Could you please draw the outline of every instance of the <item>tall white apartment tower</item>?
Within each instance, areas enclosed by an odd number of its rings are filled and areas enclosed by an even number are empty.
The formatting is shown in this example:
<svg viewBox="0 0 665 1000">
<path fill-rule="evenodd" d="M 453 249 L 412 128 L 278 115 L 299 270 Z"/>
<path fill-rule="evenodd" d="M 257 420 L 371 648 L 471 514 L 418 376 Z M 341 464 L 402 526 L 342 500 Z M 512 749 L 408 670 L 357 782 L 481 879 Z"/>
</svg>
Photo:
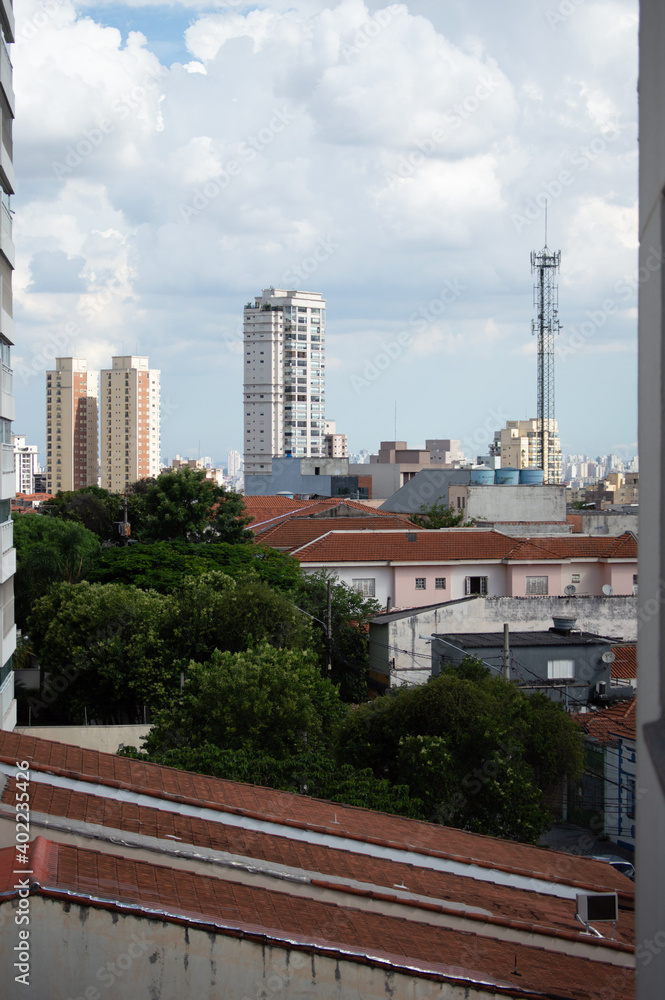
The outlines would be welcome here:
<svg viewBox="0 0 665 1000">
<path fill-rule="evenodd" d="M 272 457 L 324 456 L 325 390 L 325 301 L 320 293 L 269 288 L 244 308 L 244 475 L 270 475 L 272 468 Z"/>
<path fill-rule="evenodd" d="M 15 493 L 31 494 L 35 492 L 35 474 L 39 472 L 38 459 L 38 450 L 36 445 L 27 445 L 25 436 L 19 435 L 12 435 L 12 444 L 14 451 L 15 473 Z"/>
<path fill-rule="evenodd" d="M 47 492 L 70 491 L 97 484 L 98 478 L 98 372 L 87 371 L 87 360 L 76 358 L 56 358 L 56 369 L 46 372 L 46 464 Z"/>
<path fill-rule="evenodd" d="M 13 394 L 13 375 L 10 355 L 14 337 L 12 275 L 15 262 L 15 252 L 12 234 L 12 219 L 9 204 L 15 186 L 12 139 L 15 104 L 12 80 L 12 67 L 7 45 L 14 42 L 15 21 L 11 0 L 0 0 L 0 277 L 0 429 L 2 456 L 0 471 L 0 729 L 13 730 L 16 723 L 16 703 L 14 695 L 14 675 L 12 669 L 12 655 L 16 646 L 16 627 L 14 621 L 14 576 L 16 565 L 16 554 L 13 545 L 13 527 L 10 510 L 15 485 L 14 450 L 11 440 L 11 423 L 15 416 L 15 402 Z"/>
<path fill-rule="evenodd" d="M 100 390 L 101 437 L 101 486 L 111 492 L 122 493 L 128 485 L 145 478 L 158 476 L 160 469 L 160 371 L 149 368 L 148 357 L 123 356 L 112 358 L 112 369 L 101 371 Z"/>
</svg>

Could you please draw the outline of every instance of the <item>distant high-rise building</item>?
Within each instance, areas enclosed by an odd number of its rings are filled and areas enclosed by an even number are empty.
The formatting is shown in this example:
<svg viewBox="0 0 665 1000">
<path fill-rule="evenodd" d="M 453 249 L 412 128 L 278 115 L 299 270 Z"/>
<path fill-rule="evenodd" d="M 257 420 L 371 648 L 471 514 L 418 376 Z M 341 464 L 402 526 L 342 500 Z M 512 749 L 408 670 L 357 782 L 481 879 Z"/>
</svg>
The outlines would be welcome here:
<svg viewBox="0 0 665 1000">
<path fill-rule="evenodd" d="M 51 493 L 75 490 L 91 485 L 96 485 L 98 480 L 98 373 L 87 370 L 87 360 L 76 358 L 56 358 L 56 369 L 46 372 L 46 461 L 47 491 Z"/>
<path fill-rule="evenodd" d="M 244 475 L 270 475 L 273 457 L 324 456 L 325 373 L 325 301 L 320 294 L 269 288 L 244 308 Z"/>
<path fill-rule="evenodd" d="M 128 485 L 142 479 L 158 476 L 160 471 L 160 371 L 149 368 L 147 357 L 123 356 L 112 358 L 112 368 L 101 372 L 100 398 L 101 416 L 101 473 L 102 487 L 113 492 L 122 493 Z"/>
<path fill-rule="evenodd" d="M 229 450 L 227 458 L 227 474 L 230 479 L 236 479 L 240 473 L 241 461 L 240 453 L 236 450 Z"/>
<path fill-rule="evenodd" d="M 491 455 L 500 455 L 502 468 L 538 468 L 542 455 L 542 448 L 539 435 L 538 419 L 534 419 L 508 421 L 505 428 L 495 432 L 494 441 L 490 448 Z M 563 461 L 557 423 L 556 420 L 545 421 L 545 439 L 548 451 L 549 484 L 561 484 L 563 473 Z"/>
<path fill-rule="evenodd" d="M 346 434 L 336 433 L 336 421 L 325 421 L 324 428 L 324 452 L 326 456 L 330 458 L 348 458 L 348 446 Z"/>
<path fill-rule="evenodd" d="M 14 451 L 15 493 L 25 493 L 30 494 L 36 492 L 35 483 L 35 476 L 39 471 L 37 445 L 26 445 L 26 436 L 12 435 L 12 444 Z"/>
</svg>

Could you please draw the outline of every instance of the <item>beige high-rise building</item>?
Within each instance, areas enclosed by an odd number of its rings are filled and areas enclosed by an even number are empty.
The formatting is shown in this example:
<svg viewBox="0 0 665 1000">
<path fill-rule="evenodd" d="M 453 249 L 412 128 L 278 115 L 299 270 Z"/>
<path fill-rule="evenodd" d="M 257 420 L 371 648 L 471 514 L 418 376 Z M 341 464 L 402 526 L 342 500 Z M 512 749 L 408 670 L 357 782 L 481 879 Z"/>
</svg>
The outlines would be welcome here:
<svg viewBox="0 0 665 1000">
<path fill-rule="evenodd" d="M 325 455 L 324 431 L 325 415 L 325 301 L 320 293 L 271 288 L 264 291 L 244 308 L 244 475 L 271 475 L 272 457 L 304 457 Z"/>
<path fill-rule="evenodd" d="M 160 471 L 160 371 L 149 368 L 148 357 L 124 356 L 112 358 L 112 368 L 101 372 L 100 398 L 101 416 L 101 487 L 121 494 L 128 485 L 145 478 L 158 476 Z"/>
<path fill-rule="evenodd" d="M 541 465 L 539 457 L 538 422 L 536 418 L 525 420 L 507 421 L 506 427 L 494 433 L 494 441 L 490 448 L 491 455 L 500 455 L 502 468 L 535 468 Z M 558 484 L 562 482 L 563 464 L 557 420 L 546 421 L 546 437 L 548 449 L 549 484 Z"/>
<path fill-rule="evenodd" d="M 76 358 L 56 358 L 56 369 L 46 372 L 46 464 L 47 492 L 70 491 L 97 484 L 98 478 L 98 372 L 87 371 L 87 360 Z"/>
</svg>

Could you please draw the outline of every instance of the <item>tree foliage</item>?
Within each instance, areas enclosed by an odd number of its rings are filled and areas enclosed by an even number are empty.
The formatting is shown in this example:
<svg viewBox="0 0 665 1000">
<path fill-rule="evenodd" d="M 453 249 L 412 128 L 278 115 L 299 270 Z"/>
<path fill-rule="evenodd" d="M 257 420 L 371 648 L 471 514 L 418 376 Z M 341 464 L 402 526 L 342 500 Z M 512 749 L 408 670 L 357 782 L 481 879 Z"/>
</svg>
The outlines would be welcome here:
<svg viewBox="0 0 665 1000">
<path fill-rule="evenodd" d="M 534 842 L 551 821 L 542 804 L 544 793 L 565 776 L 578 774 L 582 764 L 581 736 L 575 724 L 560 706 L 541 695 L 529 697 L 501 677 L 494 677 L 477 662 L 467 661 L 458 668 L 448 668 L 436 679 L 413 689 L 402 689 L 351 712 L 340 729 L 336 749 L 338 761 L 356 766 L 369 766 L 377 777 L 408 785 L 411 794 L 424 802 L 427 818 L 481 833 Z"/>
<path fill-rule="evenodd" d="M 247 542 L 234 544 L 218 541 L 211 543 L 198 543 L 176 540 L 111 547 L 104 550 L 87 577 L 93 582 L 119 582 L 168 593 L 178 588 L 186 576 L 197 576 L 216 570 L 233 577 L 253 575 L 278 590 L 287 591 L 298 585 L 301 575 L 300 565 L 294 557 L 271 548 Z"/>
<path fill-rule="evenodd" d="M 358 769 L 347 765 L 337 765 L 326 751 L 318 749 L 306 749 L 282 759 L 244 749 L 235 750 L 221 749 L 209 742 L 200 746 L 173 748 L 160 752 L 145 753 L 133 747 L 127 747 L 120 751 L 120 755 L 230 780 L 245 782 L 325 799 L 336 802 L 416 818 L 422 818 L 422 804 L 410 796 L 406 787 L 393 785 L 385 779 L 376 779 L 369 768 Z"/>
<path fill-rule="evenodd" d="M 364 701 L 367 696 L 367 673 L 369 658 L 367 628 L 367 621 L 381 612 L 381 605 L 372 598 L 366 598 L 345 584 L 333 580 L 331 591 L 332 658 L 332 682 L 340 685 L 341 698 L 346 702 Z M 316 650 L 322 666 L 326 661 L 327 601 L 328 575 L 324 572 L 313 574 L 303 573 L 294 591 L 294 600 L 298 607 L 318 621 L 314 633 Z"/>
<path fill-rule="evenodd" d="M 48 673 L 50 687 L 60 692 L 55 709 L 60 710 L 68 721 L 82 722 L 86 710 L 88 719 L 106 723 L 139 722 L 144 720 L 144 707 L 153 708 L 163 704 L 177 692 L 179 681 L 178 664 L 164 642 L 164 619 L 168 609 L 166 602 L 159 595 L 120 585 L 91 584 L 85 581 L 73 586 L 63 582 L 35 602 L 28 624 L 31 641 L 43 668 Z"/>
<path fill-rule="evenodd" d="M 306 650 L 277 649 L 265 644 L 254 649 L 236 653 L 215 651 L 206 663 L 189 663 L 182 697 L 156 715 L 155 726 L 145 742 L 148 752 L 163 751 L 173 747 L 199 747 L 208 743 L 222 750 L 244 751 L 250 754 L 267 754 L 278 759 L 284 759 L 308 746 L 316 746 L 325 743 L 344 711 L 336 688 L 322 676 L 314 656 Z"/>
<path fill-rule="evenodd" d="M 142 517 L 139 535 L 144 540 L 157 541 L 170 539 L 240 541 L 251 539 L 252 535 L 246 528 L 250 519 L 244 514 L 244 503 L 241 495 L 227 490 L 206 476 L 205 471 L 187 468 L 172 472 L 165 472 L 147 484 L 143 498 Z"/>
<path fill-rule="evenodd" d="M 25 629 L 28 616 L 35 600 L 46 592 L 52 584 L 64 581 L 74 583 L 83 578 L 99 555 L 100 549 L 99 539 L 82 525 L 42 516 L 38 514 L 21 514 L 14 517 L 13 535 L 17 556 L 17 569 L 14 581 L 15 591 L 15 620 L 20 629 Z"/>
<path fill-rule="evenodd" d="M 464 522 L 465 516 L 465 510 L 456 511 L 446 504 L 436 502 L 430 505 L 422 504 L 419 508 L 420 513 L 412 514 L 409 519 L 415 524 L 421 527 L 429 529 L 436 529 L 459 526 Z"/>
</svg>

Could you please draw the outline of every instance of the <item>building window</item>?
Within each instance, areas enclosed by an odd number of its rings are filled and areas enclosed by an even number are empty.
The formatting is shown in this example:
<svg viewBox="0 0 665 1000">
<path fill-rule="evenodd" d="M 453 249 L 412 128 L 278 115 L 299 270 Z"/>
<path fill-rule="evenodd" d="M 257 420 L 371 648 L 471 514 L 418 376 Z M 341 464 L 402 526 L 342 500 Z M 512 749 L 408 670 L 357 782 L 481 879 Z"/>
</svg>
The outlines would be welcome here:
<svg viewBox="0 0 665 1000">
<path fill-rule="evenodd" d="M 435 589 L 441 589 L 446 590 L 446 578 L 437 577 L 435 580 Z"/>
<path fill-rule="evenodd" d="M 580 574 L 572 574 L 571 581 L 573 583 L 580 583 Z"/>
<path fill-rule="evenodd" d="M 420 590 L 426 590 L 426 578 L 417 577 L 415 580 L 415 589 Z"/>
<path fill-rule="evenodd" d="M 375 578 L 361 578 L 357 579 L 352 579 L 352 587 L 364 597 L 375 597 Z"/>
<path fill-rule="evenodd" d="M 574 679 L 575 673 L 575 660 L 548 660 L 547 667 L 547 677 L 550 680 L 565 679 Z"/>
<path fill-rule="evenodd" d="M 465 595 L 486 595 L 487 593 L 488 578 L 486 576 L 482 577 L 465 577 Z"/>
<path fill-rule="evenodd" d="M 540 596 L 548 594 L 548 576 L 526 576 L 526 596 Z"/>
<path fill-rule="evenodd" d="M 626 814 L 628 818 L 633 819 L 635 818 L 636 786 L 634 778 L 628 778 L 626 782 Z"/>
</svg>

